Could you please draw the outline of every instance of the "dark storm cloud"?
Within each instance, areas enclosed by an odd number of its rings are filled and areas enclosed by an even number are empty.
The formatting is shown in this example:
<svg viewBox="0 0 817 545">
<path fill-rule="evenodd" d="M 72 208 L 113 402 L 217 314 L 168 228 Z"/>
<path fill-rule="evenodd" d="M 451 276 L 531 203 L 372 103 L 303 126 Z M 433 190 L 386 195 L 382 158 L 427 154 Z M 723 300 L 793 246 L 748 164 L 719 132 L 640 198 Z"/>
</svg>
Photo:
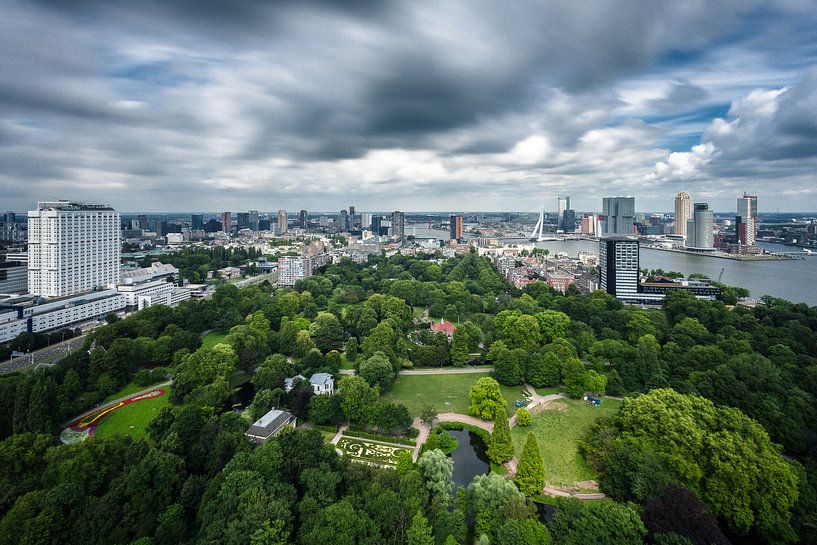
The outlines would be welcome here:
<svg viewBox="0 0 817 545">
<path fill-rule="evenodd" d="M 672 138 L 673 125 L 687 113 L 724 100 L 687 75 L 672 75 L 672 68 L 704 63 L 709 44 L 746 40 L 741 24 L 754 8 L 754 2 L 513 2 L 374 2 L 56 1 L 6 2 L 0 5 L 0 140 L 17 143 L 0 150 L 0 184 L 27 183 L 32 201 L 67 181 L 115 195 L 138 189 L 134 208 L 164 207 L 163 190 L 187 195 L 189 210 L 222 196 L 285 199 L 354 192 L 381 195 L 440 185 L 486 196 L 511 194 L 519 181 L 538 177 L 560 187 L 581 177 L 582 183 L 626 184 L 654 165 L 658 143 Z M 669 117 L 658 129 L 633 121 L 615 87 L 618 81 L 643 74 L 658 62 L 671 84 L 662 97 L 646 100 L 644 115 Z M 779 133 L 804 131 L 802 119 L 780 120 Z"/>
</svg>

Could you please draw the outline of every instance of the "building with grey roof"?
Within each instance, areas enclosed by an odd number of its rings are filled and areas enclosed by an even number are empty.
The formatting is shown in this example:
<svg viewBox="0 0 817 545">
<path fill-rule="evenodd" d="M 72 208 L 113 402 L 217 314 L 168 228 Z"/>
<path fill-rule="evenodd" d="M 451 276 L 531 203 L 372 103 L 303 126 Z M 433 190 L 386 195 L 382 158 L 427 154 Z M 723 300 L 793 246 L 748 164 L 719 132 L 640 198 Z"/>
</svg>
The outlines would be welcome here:
<svg viewBox="0 0 817 545">
<path fill-rule="evenodd" d="M 297 418 L 292 414 L 288 412 L 276 409 L 272 409 L 263 416 L 257 421 L 245 432 L 245 436 L 252 441 L 256 443 L 262 444 L 271 437 L 276 435 L 283 429 L 287 427 L 294 428 L 297 424 Z"/>
</svg>

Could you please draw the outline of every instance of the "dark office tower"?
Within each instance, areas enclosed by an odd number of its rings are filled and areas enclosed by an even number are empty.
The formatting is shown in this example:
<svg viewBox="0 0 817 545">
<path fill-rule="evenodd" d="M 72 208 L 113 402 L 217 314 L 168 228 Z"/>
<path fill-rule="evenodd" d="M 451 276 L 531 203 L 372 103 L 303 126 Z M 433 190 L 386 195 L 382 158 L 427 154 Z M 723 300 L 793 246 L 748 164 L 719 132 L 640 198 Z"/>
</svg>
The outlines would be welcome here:
<svg viewBox="0 0 817 545">
<path fill-rule="evenodd" d="M 347 210 L 339 210 L 339 214 L 336 220 L 337 227 L 341 230 L 349 230 L 350 226 L 349 216 Z"/>
<path fill-rule="evenodd" d="M 308 226 L 308 215 L 307 210 L 300 210 L 299 213 L 299 226 L 305 230 Z"/>
<path fill-rule="evenodd" d="M 392 215 L 392 228 L 391 235 L 398 240 L 402 241 L 404 239 L 405 225 L 405 216 L 404 212 L 396 211 Z"/>
<path fill-rule="evenodd" d="M 215 219 L 216 218 L 211 218 L 204 224 L 203 228 L 206 233 L 214 233 L 222 230 L 222 223 Z"/>
<path fill-rule="evenodd" d="M 161 220 L 163 221 L 158 221 L 156 225 L 156 232 L 158 236 L 166 236 L 169 231 L 169 225 L 167 221 Z"/>
<path fill-rule="evenodd" d="M 258 230 L 259 214 L 257 210 L 251 210 L 247 213 L 249 213 L 249 229 L 256 231 Z"/>
<path fill-rule="evenodd" d="M 148 230 L 149 228 L 149 224 L 146 215 L 139 215 L 137 216 L 138 224 L 138 228 L 144 230 Z"/>
<path fill-rule="evenodd" d="M 450 215 L 450 239 L 453 240 L 458 241 L 462 240 L 463 236 L 463 216 L 457 215 Z"/>
<path fill-rule="evenodd" d="M 197 214 L 193 214 L 191 217 L 191 230 L 199 230 L 203 229 L 203 215 Z"/>
<path fill-rule="evenodd" d="M 563 211 L 562 222 L 560 228 L 563 232 L 567 233 L 571 233 L 575 231 L 576 224 L 576 220 L 575 211 L 571 209 L 567 209 Z"/>
<path fill-rule="evenodd" d="M 15 223 L 16 219 L 16 215 L 15 212 L 9 211 L 5 213 L 5 223 L 7 224 L 11 224 Z"/>
<path fill-rule="evenodd" d="M 243 229 L 250 229 L 250 217 L 249 213 L 239 212 L 237 215 L 237 228 L 239 231 Z"/>
<path fill-rule="evenodd" d="M 600 242 L 599 256 L 600 278 L 600 289 L 618 298 L 637 297 L 639 290 L 639 241 L 622 237 L 603 238 Z"/>
<path fill-rule="evenodd" d="M 374 234 L 379 236 L 380 234 L 382 222 L 382 216 L 373 216 L 371 222 L 371 226 L 370 224 L 371 229 Z"/>
</svg>

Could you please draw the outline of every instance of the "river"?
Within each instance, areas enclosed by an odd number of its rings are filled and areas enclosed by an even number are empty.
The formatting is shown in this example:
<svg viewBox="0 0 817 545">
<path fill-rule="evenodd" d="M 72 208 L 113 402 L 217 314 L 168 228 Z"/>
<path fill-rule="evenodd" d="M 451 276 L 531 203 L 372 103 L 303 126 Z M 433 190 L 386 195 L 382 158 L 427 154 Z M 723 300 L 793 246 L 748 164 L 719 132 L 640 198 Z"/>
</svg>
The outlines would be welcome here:
<svg viewBox="0 0 817 545">
<path fill-rule="evenodd" d="M 702 273 L 716 281 L 723 268 L 722 283 L 742 287 L 749 290 L 752 298 L 758 299 L 765 294 L 795 302 L 803 302 L 813 306 L 817 305 L 817 256 L 811 256 L 800 259 L 769 261 L 743 261 L 642 248 L 640 252 L 640 264 L 641 268 L 677 271 L 685 274 Z M 585 250 L 598 255 L 598 242 L 586 240 L 543 241 L 535 244 L 538 248 L 546 248 L 552 253 L 563 252 L 575 258 L 580 250 Z M 449 234 L 447 230 L 428 228 L 427 224 L 412 224 L 406 226 L 406 234 L 415 234 L 419 237 L 437 238 L 441 240 L 449 240 Z M 759 243 L 764 249 L 777 252 L 798 252 L 801 248 L 769 243 Z M 527 241 L 517 241 L 526 245 Z"/>
<path fill-rule="evenodd" d="M 747 288 L 755 299 L 767 294 L 794 302 L 803 302 L 813 306 L 817 304 L 817 256 L 812 256 L 801 259 L 766 261 L 744 261 L 641 248 L 640 253 L 640 267 L 648 269 L 662 268 L 666 271 L 677 271 L 687 275 L 694 273 L 702 273 L 716 281 L 723 268 L 722 283 Z M 586 250 L 598 255 L 598 242 L 585 240 L 536 242 L 536 247 L 547 248 L 551 254 L 561 251 L 575 258 L 580 250 Z M 770 251 L 783 252 L 799 251 L 799 248 L 761 242 L 761 246 Z"/>
</svg>

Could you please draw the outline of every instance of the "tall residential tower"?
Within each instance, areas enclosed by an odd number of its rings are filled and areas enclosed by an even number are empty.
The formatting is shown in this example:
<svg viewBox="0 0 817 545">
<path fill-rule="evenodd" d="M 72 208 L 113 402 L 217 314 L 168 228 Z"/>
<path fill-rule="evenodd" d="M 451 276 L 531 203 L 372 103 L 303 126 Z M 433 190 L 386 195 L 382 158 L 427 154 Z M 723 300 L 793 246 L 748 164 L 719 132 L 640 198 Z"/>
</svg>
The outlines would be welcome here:
<svg viewBox="0 0 817 545">
<path fill-rule="evenodd" d="M 736 230 L 739 242 L 744 245 L 749 246 L 754 246 L 756 237 L 757 227 L 757 196 L 749 195 L 745 194 L 737 199 Z"/>
<path fill-rule="evenodd" d="M 675 202 L 675 234 L 687 236 L 687 223 L 692 217 L 692 204 L 690 195 L 686 192 L 681 192 L 676 195 Z"/>
<path fill-rule="evenodd" d="M 106 205 L 78 203 L 67 201 L 39 202 L 36 210 L 28 212 L 28 289 L 30 293 L 48 297 L 59 297 L 93 290 L 98 288 L 115 286 L 120 278 L 120 253 L 121 249 L 119 212 Z"/>
</svg>

